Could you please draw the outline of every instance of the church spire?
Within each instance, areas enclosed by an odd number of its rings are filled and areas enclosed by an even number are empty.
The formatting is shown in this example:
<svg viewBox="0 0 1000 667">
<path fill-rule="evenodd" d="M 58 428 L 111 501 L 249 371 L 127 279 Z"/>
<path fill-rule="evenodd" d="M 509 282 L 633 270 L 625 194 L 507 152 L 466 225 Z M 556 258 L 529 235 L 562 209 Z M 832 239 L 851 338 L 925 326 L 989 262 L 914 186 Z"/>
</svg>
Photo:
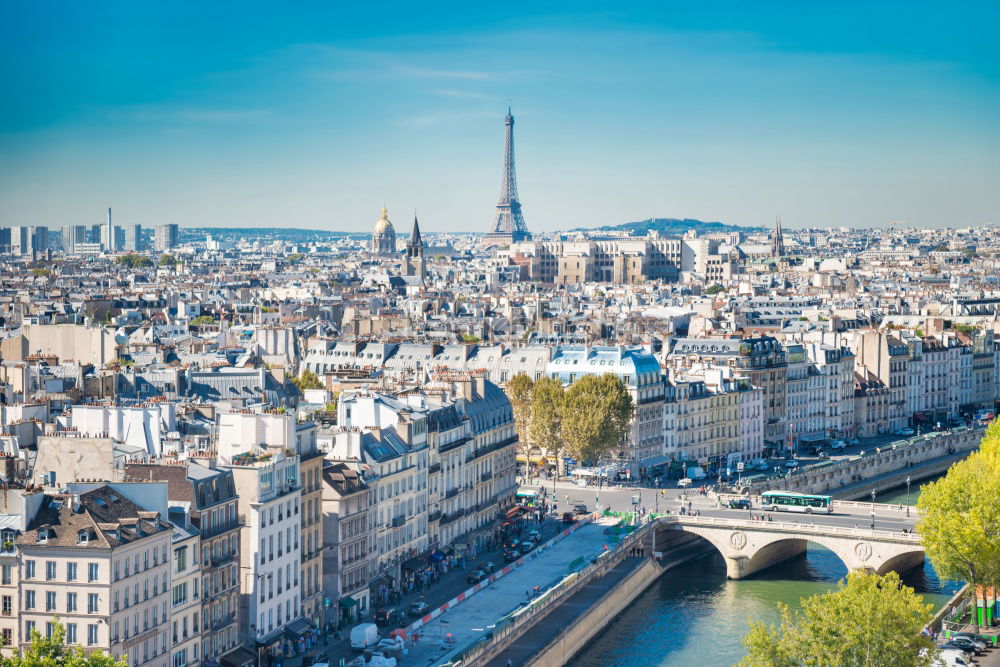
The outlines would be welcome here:
<svg viewBox="0 0 1000 667">
<path fill-rule="evenodd" d="M 783 241 L 783 235 L 780 216 L 779 214 L 776 218 L 775 225 L 771 241 L 772 247 L 771 251 L 772 257 L 783 257 L 785 254 L 785 249 Z"/>
</svg>

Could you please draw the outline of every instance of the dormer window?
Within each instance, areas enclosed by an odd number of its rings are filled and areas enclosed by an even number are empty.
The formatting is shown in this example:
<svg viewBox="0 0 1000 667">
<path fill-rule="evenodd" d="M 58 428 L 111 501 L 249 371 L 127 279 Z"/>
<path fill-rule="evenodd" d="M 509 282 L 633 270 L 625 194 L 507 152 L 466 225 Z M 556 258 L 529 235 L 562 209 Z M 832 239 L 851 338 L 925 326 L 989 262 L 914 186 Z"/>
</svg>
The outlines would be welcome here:
<svg viewBox="0 0 1000 667">
<path fill-rule="evenodd" d="M 88 544 L 91 537 L 89 529 L 83 529 L 78 531 L 78 537 L 77 544 Z"/>
</svg>

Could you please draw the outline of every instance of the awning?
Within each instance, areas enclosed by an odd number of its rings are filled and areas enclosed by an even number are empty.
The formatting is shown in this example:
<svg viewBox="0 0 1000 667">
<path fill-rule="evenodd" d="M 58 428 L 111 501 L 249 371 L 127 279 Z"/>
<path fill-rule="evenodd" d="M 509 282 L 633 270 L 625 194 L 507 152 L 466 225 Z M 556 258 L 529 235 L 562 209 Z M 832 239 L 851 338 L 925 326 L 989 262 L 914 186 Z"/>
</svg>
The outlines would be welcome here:
<svg viewBox="0 0 1000 667">
<path fill-rule="evenodd" d="M 293 638 L 301 636 L 313 629 L 313 625 L 308 619 L 300 618 L 287 625 L 284 629 L 286 634 Z"/>
<path fill-rule="evenodd" d="M 800 442 L 820 442 L 824 441 L 828 438 L 824 433 L 820 432 L 821 433 L 804 434 L 799 436 Z"/>
<path fill-rule="evenodd" d="M 255 644 L 262 646 L 270 646 L 280 640 L 283 631 L 281 627 L 266 635 L 262 638 L 257 640 Z"/>
<path fill-rule="evenodd" d="M 456 543 L 452 545 L 454 547 L 456 551 L 462 551 L 466 549 L 467 545 L 464 543 Z"/>
<path fill-rule="evenodd" d="M 526 456 L 519 454 L 518 453 L 515 457 L 515 461 L 518 463 L 526 463 L 528 460 Z"/>
<path fill-rule="evenodd" d="M 419 559 L 415 558 L 410 558 L 402 563 L 402 568 L 410 571 L 415 572 L 425 566 Z"/>
<path fill-rule="evenodd" d="M 544 465 L 548 463 L 548 461 L 546 457 L 538 455 L 534 455 L 530 456 L 530 462 L 539 465 Z"/>
<path fill-rule="evenodd" d="M 350 609 L 358 604 L 357 600 L 349 596 L 339 599 L 339 606 L 344 609 Z"/>
<path fill-rule="evenodd" d="M 228 667 L 253 667 L 256 662 L 255 656 L 247 649 L 240 647 L 222 656 L 220 660 L 222 664 Z"/>
<path fill-rule="evenodd" d="M 670 460 L 668 456 L 664 455 L 657 455 L 640 461 L 640 465 L 644 467 L 651 467 L 665 464 Z"/>
</svg>

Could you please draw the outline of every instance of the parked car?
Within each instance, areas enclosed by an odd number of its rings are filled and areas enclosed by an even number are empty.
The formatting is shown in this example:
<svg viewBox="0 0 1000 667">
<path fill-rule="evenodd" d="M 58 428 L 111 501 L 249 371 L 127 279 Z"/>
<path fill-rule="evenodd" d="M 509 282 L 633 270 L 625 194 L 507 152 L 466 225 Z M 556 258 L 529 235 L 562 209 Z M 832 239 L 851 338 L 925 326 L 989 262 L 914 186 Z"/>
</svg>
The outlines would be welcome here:
<svg viewBox="0 0 1000 667">
<path fill-rule="evenodd" d="M 578 514 L 588 514 L 588 509 L 585 504 L 578 504 L 573 507 L 574 511 Z"/>
<path fill-rule="evenodd" d="M 488 576 L 487 572 L 483 571 L 482 569 L 478 569 L 473 572 L 469 574 L 466 578 L 467 583 L 475 584 L 485 580 Z"/>
<path fill-rule="evenodd" d="M 988 647 L 988 642 L 977 635 L 973 633 L 969 632 L 956 632 L 951 634 L 951 638 L 965 638 L 977 643 L 982 644 L 982 648 L 984 649 Z"/>
<path fill-rule="evenodd" d="M 410 604 L 408 610 L 409 615 L 413 617 L 420 617 L 425 615 L 429 612 L 430 608 L 427 602 L 422 599 L 418 599 Z"/>
<path fill-rule="evenodd" d="M 784 462 L 784 467 L 789 468 L 797 468 L 799 465 L 799 461 L 793 459 L 789 459 Z"/>
<path fill-rule="evenodd" d="M 562 522 L 565 524 L 571 524 L 576 523 L 577 519 L 576 518 L 576 514 L 573 512 L 564 512 L 562 516 Z"/>
<path fill-rule="evenodd" d="M 495 563 L 491 561 L 487 561 L 487 562 L 479 564 L 478 568 L 488 573 L 493 572 L 496 568 Z"/>
<path fill-rule="evenodd" d="M 529 531 L 528 535 L 528 539 L 534 540 L 537 541 L 540 537 L 540 533 L 537 529 L 533 529 Z"/>
<path fill-rule="evenodd" d="M 523 554 L 526 554 L 535 548 L 536 544 L 530 541 L 525 541 L 521 543 L 519 551 Z"/>
<path fill-rule="evenodd" d="M 847 448 L 847 444 L 844 440 L 836 439 L 831 442 L 830 448 L 835 451 L 842 450 Z"/>
<path fill-rule="evenodd" d="M 987 645 L 983 642 L 978 641 L 965 637 L 957 637 L 953 636 L 948 642 L 946 646 L 950 645 L 967 651 L 971 651 L 975 654 L 979 654 L 985 651 Z"/>
<path fill-rule="evenodd" d="M 678 488 L 686 488 L 691 486 L 692 480 L 688 478 L 684 478 L 679 480 L 677 484 Z"/>
<path fill-rule="evenodd" d="M 975 655 L 973 651 L 965 649 L 950 643 L 946 643 L 946 644 L 938 646 L 941 656 L 949 655 L 959 656 L 965 659 L 967 663 L 971 665 Z"/>
<path fill-rule="evenodd" d="M 504 558 L 505 562 L 512 562 L 518 559 L 521 555 L 519 550 L 515 548 L 509 548 L 504 551 Z"/>
<path fill-rule="evenodd" d="M 904 427 L 899 429 L 895 431 L 895 435 L 900 436 L 912 436 L 916 433 L 912 428 L 908 427 Z"/>
<path fill-rule="evenodd" d="M 744 498 L 740 498 L 738 499 L 730 499 L 728 502 L 728 507 L 731 509 L 751 509 L 751 500 Z"/>
<path fill-rule="evenodd" d="M 848 445 L 852 446 L 856 446 L 860 445 L 860 441 L 857 437 L 852 437 L 847 440 Z"/>
</svg>

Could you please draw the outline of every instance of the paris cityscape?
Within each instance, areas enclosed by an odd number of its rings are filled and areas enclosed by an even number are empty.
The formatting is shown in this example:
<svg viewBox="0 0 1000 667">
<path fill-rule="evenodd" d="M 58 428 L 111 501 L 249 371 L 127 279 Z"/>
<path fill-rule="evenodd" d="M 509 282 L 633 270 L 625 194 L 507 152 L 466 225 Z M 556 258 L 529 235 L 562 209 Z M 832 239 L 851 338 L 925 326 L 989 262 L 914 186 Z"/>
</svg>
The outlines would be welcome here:
<svg viewBox="0 0 1000 667">
<path fill-rule="evenodd" d="M 1000 14 L 990 3 L 814 7 L 723 3 L 716 13 L 698 7 L 346 6 L 305 3 L 300 12 L 259 3 L 169 7 L 101 1 L 87 7 L 58 2 L 59 16 L 13 2 L 0 8 L 6 90 L 18 93 L 0 114 L 0 334 L 0 667 L 51 665 L 110 667 L 724 666 L 762 667 L 1000 665 L 1000 283 L 998 54 L 990 29 Z"/>
</svg>

